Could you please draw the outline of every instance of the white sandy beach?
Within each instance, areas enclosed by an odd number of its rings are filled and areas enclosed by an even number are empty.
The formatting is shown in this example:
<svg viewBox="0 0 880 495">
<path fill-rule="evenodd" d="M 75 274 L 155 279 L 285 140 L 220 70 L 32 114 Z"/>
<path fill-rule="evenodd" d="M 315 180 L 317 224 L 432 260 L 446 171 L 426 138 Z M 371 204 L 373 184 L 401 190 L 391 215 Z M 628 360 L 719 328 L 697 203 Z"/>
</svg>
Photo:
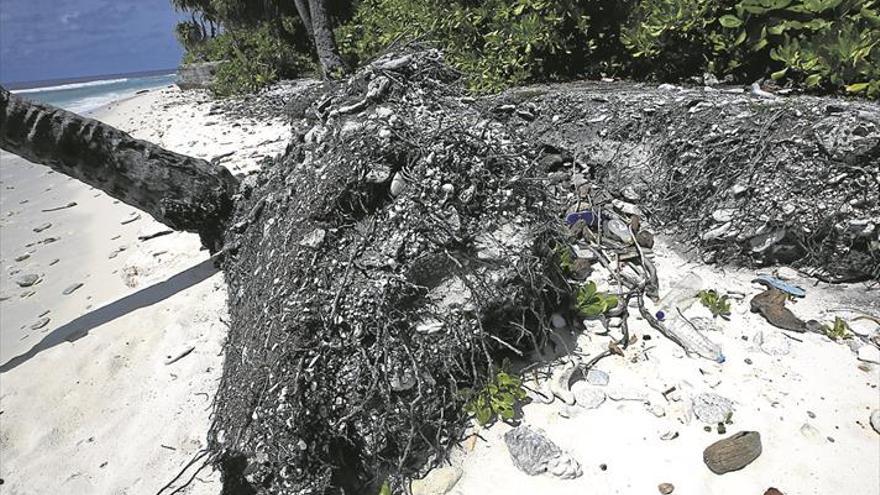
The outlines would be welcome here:
<svg viewBox="0 0 880 495">
<path fill-rule="evenodd" d="M 63 341 L 0 375 L 0 492 L 11 494 L 153 494 L 166 484 L 205 445 L 210 409 L 222 367 L 226 294 L 222 273 L 214 273 L 195 235 L 172 233 L 144 241 L 137 238 L 167 230 L 148 216 L 46 168 L 3 154 L 0 169 L 0 256 L 3 270 L 0 276 L 0 362 L 23 353 L 57 328 L 89 332 L 74 342 Z M 722 270 L 687 262 L 660 241 L 654 249 L 662 288 L 691 270 L 702 277 L 705 287 L 742 293 L 745 299 L 734 303 L 731 318 L 708 336 L 722 346 L 727 360 L 722 364 L 689 357 L 637 318 L 631 321 L 631 332 L 640 337 L 623 355 L 605 358 L 597 367 L 609 375 L 609 384 L 599 387 L 608 398 L 594 410 L 555 401 L 525 405 L 523 422 L 544 429 L 548 437 L 578 460 L 584 474 L 570 481 L 546 475 L 530 477 L 513 466 L 502 436 L 512 427 L 500 423 L 486 429 L 452 456 L 452 464 L 428 488 L 416 487 L 413 493 L 498 494 L 656 494 L 660 483 L 673 483 L 675 494 L 760 495 L 773 486 L 786 495 L 824 494 L 873 495 L 880 493 L 880 436 L 869 424 L 870 413 L 880 407 L 880 366 L 857 357 L 856 349 L 814 334 L 784 334 L 748 310 L 748 299 L 762 290 L 750 282 L 756 271 Z M 163 88 L 108 106 L 95 117 L 172 150 L 210 159 L 234 151 L 221 162 L 236 173 L 253 170 L 260 158 L 284 151 L 289 130 L 284 122 L 237 123 L 212 112 L 208 98 Z M 863 283 L 837 287 L 798 277 L 793 281 L 807 289 L 807 297 L 790 307 L 801 319 L 833 320 L 834 316 L 880 315 L 880 290 Z M 716 476 L 703 464 L 702 450 L 712 442 L 743 429 L 761 432 L 763 455 L 741 471 Z M 716 393 L 734 402 L 732 421 L 725 435 L 710 431 L 690 413 L 690 399 L 702 392 Z M 184 494 L 219 494 L 219 476 L 205 469 Z M 605 349 L 610 338 L 585 332 L 576 341 L 587 356 Z M 866 338 L 880 331 L 880 326 L 860 319 L 857 329 Z M 17 281 L 29 273 L 38 278 L 32 286 L 20 287 Z M 46 213 L 42 211 L 76 202 L 76 206 Z M 697 303 L 688 316 L 705 316 Z M 528 381 L 530 387 L 542 389 L 547 383 Z M 754 341 L 760 332 L 765 349 Z M 82 284 L 65 296 L 64 290 Z"/>
<path fill-rule="evenodd" d="M 154 493 L 167 482 L 204 446 L 211 404 L 222 366 L 222 344 L 224 337 L 225 287 L 221 273 L 215 271 L 194 234 L 174 233 L 142 241 L 137 238 L 169 230 L 151 218 L 83 184 L 3 152 L 0 177 L 2 181 L 0 243 L 3 270 L 0 279 L 1 362 L 23 353 L 56 329 L 89 333 L 73 343 L 64 341 L 0 375 L 0 479 L 0 492 L 12 494 L 41 494 Z M 94 117 L 173 150 L 208 159 L 234 152 L 222 160 L 235 174 L 254 169 L 258 160 L 284 150 L 290 128 L 280 120 L 255 124 L 228 121 L 221 115 L 210 115 L 211 101 L 206 97 L 169 88 L 153 91 L 96 110 Z M 218 493 L 215 480 L 207 470 L 187 493 Z M 16 282 L 29 273 L 39 278 L 32 286 L 22 287 Z M 191 348 L 192 352 L 171 365 L 165 362 Z M 49 212 L 42 211 L 76 202 L 76 206 Z M 185 271 L 170 283 L 155 285 Z M 82 284 L 65 296 L 64 290 Z"/>
</svg>

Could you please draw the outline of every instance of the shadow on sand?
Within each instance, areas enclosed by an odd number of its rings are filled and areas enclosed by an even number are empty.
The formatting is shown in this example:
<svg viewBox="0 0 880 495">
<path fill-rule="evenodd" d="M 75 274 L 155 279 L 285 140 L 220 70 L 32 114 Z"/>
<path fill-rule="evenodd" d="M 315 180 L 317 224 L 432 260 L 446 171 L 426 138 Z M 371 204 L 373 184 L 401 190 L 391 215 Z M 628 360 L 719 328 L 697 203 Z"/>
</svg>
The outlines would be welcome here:
<svg viewBox="0 0 880 495">
<path fill-rule="evenodd" d="M 218 272 L 216 255 L 159 283 L 152 285 L 81 316 L 47 334 L 42 340 L 26 352 L 15 357 L 0 366 L 0 373 L 4 373 L 31 359 L 39 353 L 65 342 L 73 342 L 87 335 L 92 329 L 139 309 L 162 301 L 203 281 Z"/>
</svg>

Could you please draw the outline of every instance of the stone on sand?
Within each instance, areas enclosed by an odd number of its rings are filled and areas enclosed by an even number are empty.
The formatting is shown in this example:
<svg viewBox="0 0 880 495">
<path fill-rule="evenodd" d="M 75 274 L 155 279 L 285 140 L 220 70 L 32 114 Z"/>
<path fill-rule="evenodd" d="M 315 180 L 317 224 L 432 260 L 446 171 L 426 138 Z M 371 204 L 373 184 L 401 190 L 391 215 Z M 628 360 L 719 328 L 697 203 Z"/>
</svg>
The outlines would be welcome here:
<svg viewBox="0 0 880 495">
<path fill-rule="evenodd" d="M 533 476 L 547 472 L 558 478 L 571 479 L 579 477 L 582 473 L 580 463 L 550 440 L 542 430 L 525 425 L 521 425 L 504 434 L 504 440 L 514 465 L 523 472 Z"/>
<path fill-rule="evenodd" d="M 28 287 L 32 286 L 37 283 L 40 279 L 39 275 L 33 273 L 29 273 L 20 276 L 15 279 L 15 282 L 21 287 Z"/>
<path fill-rule="evenodd" d="M 582 382 L 577 382 L 572 388 L 577 405 L 586 409 L 594 409 L 600 406 L 606 399 L 606 393 L 597 387 L 590 386 Z"/>
<path fill-rule="evenodd" d="M 728 399 L 716 394 L 710 393 L 702 393 L 693 398 L 693 411 L 697 418 L 704 423 L 709 424 L 715 424 L 724 422 L 733 411 L 733 403 Z"/>
</svg>

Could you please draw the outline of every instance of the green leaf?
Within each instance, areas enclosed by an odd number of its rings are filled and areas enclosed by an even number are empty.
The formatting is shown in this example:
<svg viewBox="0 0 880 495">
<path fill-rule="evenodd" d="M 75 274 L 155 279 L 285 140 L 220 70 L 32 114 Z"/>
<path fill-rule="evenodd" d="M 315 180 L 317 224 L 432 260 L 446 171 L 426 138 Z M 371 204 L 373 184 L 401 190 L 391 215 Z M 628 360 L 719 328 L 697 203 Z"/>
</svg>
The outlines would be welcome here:
<svg viewBox="0 0 880 495">
<path fill-rule="evenodd" d="M 743 25 L 743 21 L 737 17 L 731 14 L 727 14 L 720 17 L 719 22 L 723 27 L 728 28 L 735 28 L 739 27 Z"/>
<path fill-rule="evenodd" d="M 389 484 L 386 480 L 382 485 L 378 494 L 379 495 L 392 495 L 392 492 Z"/>
<path fill-rule="evenodd" d="M 819 85 L 823 77 L 819 74 L 812 74 L 805 79 L 805 83 L 807 87 L 815 87 Z"/>
<path fill-rule="evenodd" d="M 868 88 L 870 83 L 866 82 L 861 83 L 856 83 L 845 86 L 846 91 L 852 93 L 856 93 L 861 92 Z"/>
<path fill-rule="evenodd" d="M 476 411 L 476 419 L 478 423 L 482 426 L 487 425 L 490 421 L 492 417 L 492 411 L 487 406 L 486 408 L 482 408 Z"/>
<path fill-rule="evenodd" d="M 786 68 L 779 71 L 773 72 L 771 75 L 771 79 L 776 80 L 782 79 L 786 75 L 788 68 Z"/>
<path fill-rule="evenodd" d="M 608 295 L 610 296 L 605 297 L 604 302 L 605 303 L 607 308 L 606 311 L 612 309 L 613 309 L 618 305 L 619 301 L 617 296 L 613 295 Z"/>
<path fill-rule="evenodd" d="M 582 307 L 581 311 L 585 316 L 589 317 L 593 317 L 601 315 L 606 311 L 606 305 L 601 302 L 595 302 L 595 303 Z"/>
</svg>

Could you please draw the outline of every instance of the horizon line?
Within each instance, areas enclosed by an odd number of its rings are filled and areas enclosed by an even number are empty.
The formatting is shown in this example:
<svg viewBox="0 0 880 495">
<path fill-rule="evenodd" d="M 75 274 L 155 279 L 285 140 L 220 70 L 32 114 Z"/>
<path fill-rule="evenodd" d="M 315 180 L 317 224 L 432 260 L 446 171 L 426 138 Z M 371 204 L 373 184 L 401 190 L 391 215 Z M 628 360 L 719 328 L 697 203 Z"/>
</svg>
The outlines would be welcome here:
<svg viewBox="0 0 880 495">
<path fill-rule="evenodd" d="M 125 76 L 144 76 L 168 74 L 176 73 L 177 66 L 169 68 L 151 69 L 137 71 L 88 75 L 25 81 L 0 81 L 0 83 L 8 90 L 33 89 L 63 84 L 97 81 Z"/>
</svg>

